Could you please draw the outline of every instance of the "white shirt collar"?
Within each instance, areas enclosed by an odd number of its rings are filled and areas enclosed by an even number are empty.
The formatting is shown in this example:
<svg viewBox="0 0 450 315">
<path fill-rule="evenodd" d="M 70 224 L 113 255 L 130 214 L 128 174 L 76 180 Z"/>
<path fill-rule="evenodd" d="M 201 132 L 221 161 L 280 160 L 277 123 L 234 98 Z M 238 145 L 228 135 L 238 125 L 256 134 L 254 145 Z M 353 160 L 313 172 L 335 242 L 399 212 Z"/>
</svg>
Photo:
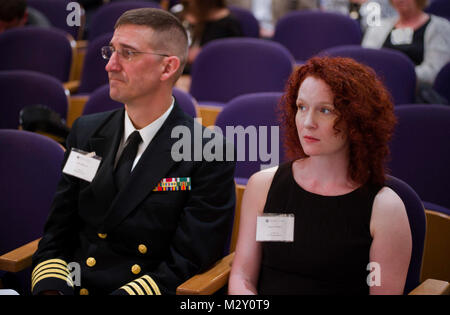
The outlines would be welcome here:
<svg viewBox="0 0 450 315">
<path fill-rule="evenodd" d="M 116 165 L 123 150 L 125 146 L 126 141 L 131 134 L 136 130 L 138 131 L 143 141 L 138 147 L 138 150 L 132 168 L 133 169 L 136 165 L 145 150 L 170 114 L 174 106 L 175 100 L 172 96 L 172 103 L 166 112 L 157 119 L 148 125 L 143 128 L 139 130 L 135 129 L 126 111 L 124 117 L 124 132 L 118 150 L 116 154 L 115 165 Z"/>
<path fill-rule="evenodd" d="M 172 96 L 172 102 L 168 110 L 162 115 L 157 119 L 148 125 L 143 128 L 139 130 L 135 129 L 129 117 L 127 112 L 125 110 L 124 129 L 123 143 L 125 143 L 126 139 L 136 130 L 139 132 L 143 141 L 142 143 L 144 147 L 147 147 L 155 135 L 161 127 L 171 112 L 174 106 L 174 99 Z"/>
</svg>

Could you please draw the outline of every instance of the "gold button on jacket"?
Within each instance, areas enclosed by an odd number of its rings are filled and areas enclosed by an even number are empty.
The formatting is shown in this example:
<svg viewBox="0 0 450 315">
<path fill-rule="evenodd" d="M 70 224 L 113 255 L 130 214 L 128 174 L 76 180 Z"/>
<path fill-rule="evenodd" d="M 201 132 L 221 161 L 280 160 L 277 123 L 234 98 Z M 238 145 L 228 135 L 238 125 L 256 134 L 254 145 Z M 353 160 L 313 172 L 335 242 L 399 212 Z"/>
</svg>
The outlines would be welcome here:
<svg viewBox="0 0 450 315">
<path fill-rule="evenodd" d="M 83 288 L 81 289 L 80 290 L 79 294 L 82 295 L 89 295 L 89 291 L 87 289 Z"/>
<path fill-rule="evenodd" d="M 139 253 L 140 252 L 142 254 L 146 254 L 147 252 L 147 247 L 145 245 L 141 244 L 138 246 Z"/>
<path fill-rule="evenodd" d="M 139 265 L 135 264 L 136 265 L 133 265 L 131 269 L 132 273 L 136 275 L 140 273 L 141 271 L 141 267 Z"/>
<path fill-rule="evenodd" d="M 89 257 L 86 261 L 87 266 L 91 267 L 95 266 L 96 262 L 95 258 L 91 257 Z"/>
<path fill-rule="evenodd" d="M 98 233 L 98 237 L 102 239 L 106 239 L 107 235 L 106 233 Z"/>
</svg>

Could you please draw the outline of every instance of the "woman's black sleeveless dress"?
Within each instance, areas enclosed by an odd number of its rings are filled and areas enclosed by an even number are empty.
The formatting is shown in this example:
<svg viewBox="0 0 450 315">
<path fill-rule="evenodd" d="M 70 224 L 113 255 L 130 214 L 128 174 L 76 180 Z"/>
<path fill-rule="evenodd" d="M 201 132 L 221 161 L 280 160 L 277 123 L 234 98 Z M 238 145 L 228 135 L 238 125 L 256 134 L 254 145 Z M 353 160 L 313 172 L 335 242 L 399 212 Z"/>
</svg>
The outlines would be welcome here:
<svg viewBox="0 0 450 315">
<path fill-rule="evenodd" d="M 373 187 L 369 185 L 364 185 L 348 194 L 337 196 L 323 196 L 306 191 L 299 186 L 294 179 L 292 171 L 292 161 L 279 166 L 274 176 L 265 204 L 264 213 L 291 213 L 295 214 L 294 235 L 294 242 L 262 242 L 262 260 L 258 284 L 258 293 L 270 295 L 275 294 L 298 294 L 363 295 L 369 293 L 369 287 L 367 283 L 367 277 L 370 271 L 366 270 L 369 260 L 369 253 L 372 240 L 370 233 L 370 223 L 373 201 L 381 187 Z"/>
</svg>

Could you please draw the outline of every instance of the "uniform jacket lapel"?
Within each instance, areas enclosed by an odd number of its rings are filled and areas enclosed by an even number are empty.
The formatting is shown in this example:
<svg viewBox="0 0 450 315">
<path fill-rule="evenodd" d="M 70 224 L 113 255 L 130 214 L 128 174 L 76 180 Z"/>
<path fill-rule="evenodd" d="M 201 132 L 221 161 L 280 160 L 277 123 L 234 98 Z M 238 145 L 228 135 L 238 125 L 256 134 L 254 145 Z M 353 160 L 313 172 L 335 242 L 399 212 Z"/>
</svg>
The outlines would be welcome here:
<svg viewBox="0 0 450 315">
<path fill-rule="evenodd" d="M 116 112 L 102 127 L 100 127 L 93 137 L 89 140 L 89 144 L 92 151 L 95 151 L 96 155 L 102 157 L 102 161 L 100 165 L 99 169 L 90 186 L 95 196 L 96 203 L 96 207 L 101 210 L 104 215 L 108 210 L 117 193 L 114 181 L 113 173 L 115 157 L 121 138 L 123 131 L 124 110 Z"/>
</svg>

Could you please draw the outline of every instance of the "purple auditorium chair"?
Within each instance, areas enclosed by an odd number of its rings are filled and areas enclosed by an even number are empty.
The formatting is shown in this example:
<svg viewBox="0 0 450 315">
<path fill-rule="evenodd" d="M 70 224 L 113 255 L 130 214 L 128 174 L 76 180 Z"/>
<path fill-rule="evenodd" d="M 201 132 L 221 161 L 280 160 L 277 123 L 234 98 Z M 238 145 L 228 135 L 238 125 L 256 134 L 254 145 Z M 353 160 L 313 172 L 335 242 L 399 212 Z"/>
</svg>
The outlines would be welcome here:
<svg viewBox="0 0 450 315">
<path fill-rule="evenodd" d="M 60 177 L 64 151 L 57 142 L 44 136 L 26 131 L 2 129 L 0 133 L 0 171 L 2 175 L 0 179 L 0 210 L 1 214 L 0 227 L 0 256 L 37 239 L 42 236 L 46 220 L 49 213 L 51 203 Z M 6 272 L 12 270 L 0 270 L 1 279 L 5 288 L 12 288 L 22 294 L 27 294 L 29 291 L 31 270 L 28 269 L 24 271 L 15 273 Z"/>
<path fill-rule="evenodd" d="M 259 38 L 259 23 L 251 11 L 246 9 L 234 6 L 230 6 L 228 7 L 231 12 L 237 19 L 240 23 L 242 31 L 245 37 L 250 37 Z"/>
<path fill-rule="evenodd" d="M 416 83 L 416 77 L 414 64 L 403 53 L 389 49 L 378 49 L 364 48 L 360 46 L 351 45 L 328 48 L 318 54 L 334 57 L 348 57 L 353 59 L 372 68 L 384 83 L 391 94 L 395 105 L 414 103 Z"/>
<path fill-rule="evenodd" d="M 438 92 L 441 96 L 445 97 L 449 104 L 450 104 L 450 62 L 449 62 L 440 70 L 434 82 L 433 86 L 434 90 Z"/>
<path fill-rule="evenodd" d="M 294 59 L 287 49 L 280 44 L 261 39 L 249 38 L 227 38 L 213 41 L 205 45 L 192 65 L 190 94 L 202 105 L 216 105 L 220 106 L 237 96 L 245 94 L 261 92 L 280 92 L 284 90 L 285 84 L 293 69 Z"/>
<path fill-rule="evenodd" d="M 110 41 L 114 33 L 107 33 L 97 37 L 88 43 L 87 51 L 84 59 L 80 82 L 80 86 L 78 87 L 77 94 L 88 94 L 92 92 L 96 89 L 103 85 L 108 83 L 108 74 L 105 68 L 107 61 L 102 58 L 101 51 L 102 46 L 109 46 Z"/>
<path fill-rule="evenodd" d="M 68 6 L 68 4 L 77 1 L 69 0 L 27 0 L 27 5 L 37 10 L 43 14 L 50 22 L 52 26 L 62 30 L 68 33 L 75 39 L 81 39 L 82 34 L 84 26 L 84 10 L 85 9 L 81 8 L 80 15 L 80 25 L 76 25 L 70 26 L 67 22 L 68 15 L 75 11 L 72 6 Z"/>
<path fill-rule="evenodd" d="M 51 76 L 41 73 L 30 71 L 16 70 L 14 71 L 0 71 L 0 93 L 1 97 L 0 110 L 0 128 L 15 129 L 19 128 L 19 114 L 22 108 L 32 105 L 45 105 L 60 115 L 62 119 L 66 119 L 67 114 L 68 100 L 61 82 Z"/>
<path fill-rule="evenodd" d="M 450 21 L 450 1 L 448 0 L 431 0 L 433 1 L 429 1 L 429 5 L 426 7 L 424 11 L 428 13 L 432 14 L 446 18 Z"/>
<path fill-rule="evenodd" d="M 91 114 L 113 110 L 120 108 L 124 106 L 123 104 L 118 102 L 111 99 L 109 95 L 109 83 L 98 88 L 90 94 L 89 98 L 83 109 L 83 115 Z M 196 110 L 193 98 L 187 93 L 174 87 L 173 94 L 176 100 L 179 105 L 186 113 L 192 117 L 196 117 Z"/>
<path fill-rule="evenodd" d="M 0 71 L 7 70 L 30 70 L 45 73 L 55 77 L 62 82 L 67 82 L 69 78 L 72 61 L 72 43 L 65 32 L 58 29 L 50 29 L 49 28 L 29 27 L 12 29 L 0 34 Z"/>
<path fill-rule="evenodd" d="M 322 50 L 332 47 L 342 45 L 360 45 L 362 38 L 362 33 L 360 27 L 357 22 L 344 15 L 336 13 L 317 11 L 296 11 L 287 14 L 280 19 L 276 25 L 273 40 L 280 43 L 289 49 L 299 64 L 302 63 Z"/>
<path fill-rule="evenodd" d="M 245 185 L 251 175 L 261 170 L 262 165 L 264 167 L 277 165 L 284 161 L 283 146 L 280 139 L 282 139 L 277 116 L 277 112 L 278 104 L 282 95 L 282 92 L 269 92 L 265 93 L 258 93 L 243 95 L 233 99 L 222 110 L 217 117 L 216 124 L 230 143 L 234 143 L 237 161 L 236 165 L 235 178 L 236 183 Z M 227 126 L 231 129 L 227 133 Z"/>
<path fill-rule="evenodd" d="M 405 206 L 411 231 L 412 241 L 412 250 L 411 257 L 404 290 L 404 294 L 408 294 L 412 290 L 420 284 L 420 277 L 426 230 L 426 226 L 425 211 L 421 201 L 414 189 L 403 181 L 393 176 L 387 176 L 386 185 L 396 192 L 402 200 Z"/>
<path fill-rule="evenodd" d="M 424 203 L 426 208 L 436 210 L 427 203 L 435 204 L 450 210 L 450 196 L 448 188 L 448 181 L 450 177 L 450 167 L 449 163 L 450 153 L 450 111 L 450 107 L 443 105 L 415 105 L 406 105 L 395 108 L 395 112 L 398 122 L 390 145 L 391 153 L 391 160 L 389 165 L 392 175 L 401 179 L 409 184 L 419 195 Z"/>
<path fill-rule="evenodd" d="M 121 1 L 119 2 L 113 2 L 105 4 L 98 8 L 92 17 L 89 27 L 88 35 L 88 39 L 92 40 L 102 34 L 109 33 L 114 31 L 114 26 L 119 17 L 126 11 L 133 9 L 148 7 L 153 8 L 160 8 L 159 3 L 151 1 Z"/>
</svg>

